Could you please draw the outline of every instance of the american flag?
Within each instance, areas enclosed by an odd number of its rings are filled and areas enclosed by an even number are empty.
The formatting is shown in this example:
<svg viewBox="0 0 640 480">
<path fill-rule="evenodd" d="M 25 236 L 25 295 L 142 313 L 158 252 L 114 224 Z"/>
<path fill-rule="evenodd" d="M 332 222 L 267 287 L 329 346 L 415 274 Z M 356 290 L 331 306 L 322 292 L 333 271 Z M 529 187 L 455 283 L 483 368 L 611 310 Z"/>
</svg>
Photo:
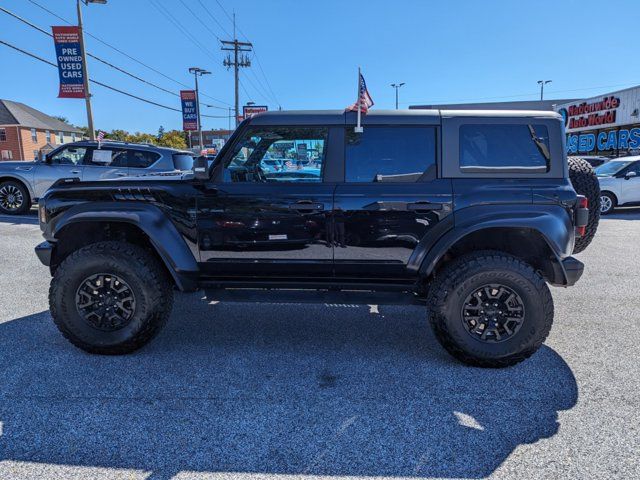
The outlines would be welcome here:
<svg viewBox="0 0 640 480">
<path fill-rule="evenodd" d="M 359 106 L 361 113 L 367 113 L 369 108 L 373 106 L 374 103 L 367 89 L 365 80 L 362 74 L 360 72 L 359 77 L 359 97 L 354 104 L 346 108 L 347 111 L 358 111 Z"/>
<path fill-rule="evenodd" d="M 103 141 L 104 137 L 104 133 L 103 131 L 99 131 L 97 136 L 97 140 L 99 143 Z"/>
</svg>

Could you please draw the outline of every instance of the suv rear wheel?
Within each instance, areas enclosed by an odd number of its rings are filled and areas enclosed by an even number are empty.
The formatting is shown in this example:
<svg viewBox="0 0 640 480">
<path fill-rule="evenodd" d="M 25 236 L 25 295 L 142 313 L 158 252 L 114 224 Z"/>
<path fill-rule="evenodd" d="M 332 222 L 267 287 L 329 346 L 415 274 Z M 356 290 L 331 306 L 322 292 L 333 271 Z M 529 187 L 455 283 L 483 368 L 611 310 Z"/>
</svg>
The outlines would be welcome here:
<svg viewBox="0 0 640 480">
<path fill-rule="evenodd" d="M 549 290 L 544 280 L 532 267 L 516 257 L 501 252 L 483 251 L 461 256 L 439 272 L 430 287 L 427 300 L 431 325 L 437 339 L 450 354 L 462 362 L 478 367 L 504 367 L 516 364 L 536 352 L 548 335 L 553 321 L 553 301 Z"/>
<path fill-rule="evenodd" d="M 68 256 L 58 267 L 52 280 L 49 294 L 50 308 L 54 322 L 65 337 L 76 346 L 90 353 L 107 354 L 123 354 L 135 351 L 150 341 L 165 324 L 171 312 L 173 301 L 172 283 L 156 258 L 141 247 L 123 242 L 110 241 L 93 244 L 82 248 Z"/>
</svg>

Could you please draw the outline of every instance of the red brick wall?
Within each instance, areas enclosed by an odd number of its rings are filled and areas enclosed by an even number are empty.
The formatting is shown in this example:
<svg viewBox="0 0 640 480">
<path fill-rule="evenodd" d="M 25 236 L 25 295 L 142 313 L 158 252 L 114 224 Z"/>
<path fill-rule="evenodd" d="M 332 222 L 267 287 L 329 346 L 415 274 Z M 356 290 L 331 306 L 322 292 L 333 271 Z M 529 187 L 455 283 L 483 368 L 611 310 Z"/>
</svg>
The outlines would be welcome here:
<svg viewBox="0 0 640 480">
<path fill-rule="evenodd" d="M 36 129 L 37 141 L 33 141 L 30 128 L 24 127 L 9 126 L 0 126 L 5 129 L 7 138 L 5 142 L 0 141 L 0 162 L 1 160 L 1 150 L 8 150 L 12 152 L 12 160 L 24 160 L 29 161 L 34 159 L 34 150 L 39 150 L 47 144 L 46 137 L 46 130 L 42 129 Z M 58 132 L 50 131 L 51 140 L 49 143 L 54 147 L 60 144 Z M 64 141 L 66 144 L 72 140 L 71 135 L 65 132 Z M 81 137 L 77 136 L 78 141 Z"/>
<path fill-rule="evenodd" d="M 7 160 L 7 159 L 2 158 L 1 151 L 10 151 L 12 156 L 12 160 L 23 160 L 23 155 L 19 147 L 19 144 L 17 130 L 15 126 L 0 126 L 0 129 L 4 129 L 6 136 L 6 141 L 0 141 L 0 161 Z"/>
</svg>

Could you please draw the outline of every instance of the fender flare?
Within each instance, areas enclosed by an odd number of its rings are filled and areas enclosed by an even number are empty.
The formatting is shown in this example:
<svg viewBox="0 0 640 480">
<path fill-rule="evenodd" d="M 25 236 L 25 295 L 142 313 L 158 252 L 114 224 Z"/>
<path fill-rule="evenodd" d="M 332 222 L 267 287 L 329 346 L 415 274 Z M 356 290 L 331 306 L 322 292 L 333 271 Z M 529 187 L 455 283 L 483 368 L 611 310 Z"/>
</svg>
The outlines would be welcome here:
<svg viewBox="0 0 640 480">
<path fill-rule="evenodd" d="M 175 226 L 159 208 L 153 205 L 139 202 L 87 202 L 72 207 L 50 223 L 45 234 L 46 238 L 56 239 L 62 230 L 69 225 L 87 222 L 117 222 L 130 224 L 142 230 L 147 236 L 181 291 L 192 291 L 197 288 L 198 264 L 191 250 Z"/>
<path fill-rule="evenodd" d="M 468 207 L 455 213 L 455 226 L 436 241 L 428 250 L 421 262 L 419 271 L 421 276 L 426 277 L 432 274 L 437 263 L 453 245 L 472 233 L 493 228 L 529 229 L 538 232 L 545 241 L 553 254 L 552 260 L 555 277 L 551 283 L 562 285 L 567 284 L 567 276 L 562 261 L 569 256 L 573 248 L 575 237 L 573 224 L 567 211 L 559 205 L 521 205 L 517 206 L 495 205 Z"/>
</svg>

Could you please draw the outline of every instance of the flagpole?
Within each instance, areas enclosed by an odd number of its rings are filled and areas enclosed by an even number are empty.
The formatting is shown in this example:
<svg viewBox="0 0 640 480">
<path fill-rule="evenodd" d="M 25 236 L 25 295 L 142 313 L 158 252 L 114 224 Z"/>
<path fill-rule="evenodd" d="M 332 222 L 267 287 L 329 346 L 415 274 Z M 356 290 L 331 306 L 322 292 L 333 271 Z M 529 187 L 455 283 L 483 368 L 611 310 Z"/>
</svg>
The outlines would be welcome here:
<svg viewBox="0 0 640 480">
<path fill-rule="evenodd" d="M 363 129 L 361 125 L 361 108 L 362 96 L 360 92 L 360 86 L 361 70 L 359 66 L 358 69 L 358 76 L 357 89 L 358 101 L 357 106 L 358 104 L 357 113 L 357 125 L 354 130 L 355 133 L 363 133 Z"/>
</svg>

